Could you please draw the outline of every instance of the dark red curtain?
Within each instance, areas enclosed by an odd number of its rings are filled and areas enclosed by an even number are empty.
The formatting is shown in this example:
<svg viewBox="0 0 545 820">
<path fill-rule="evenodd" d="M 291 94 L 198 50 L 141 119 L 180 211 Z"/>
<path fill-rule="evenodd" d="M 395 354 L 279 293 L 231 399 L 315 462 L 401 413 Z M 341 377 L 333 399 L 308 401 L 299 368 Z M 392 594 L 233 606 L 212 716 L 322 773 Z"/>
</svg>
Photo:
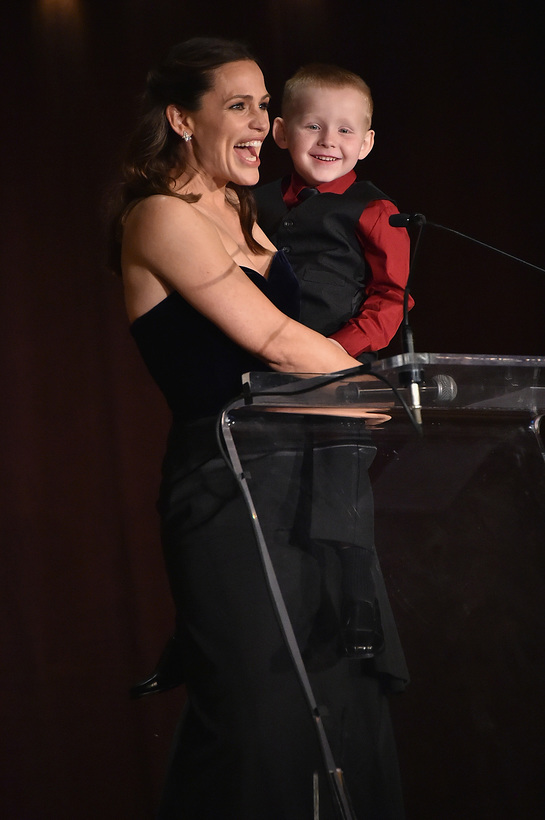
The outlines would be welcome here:
<svg viewBox="0 0 545 820">
<path fill-rule="evenodd" d="M 2 395 L 2 593 L 1 598 L 2 816 L 24 820 L 85 820 L 153 817 L 171 735 L 185 696 L 182 689 L 138 703 L 128 700 L 128 686 L 151 667 L 171 628 L 173 614 L 161 561 L 155 501 L 168 416 L 164 402 L 148 378 L 128 334 L 120 283 L 107 271 L 103 210 L 147 68 L 174 42 L 196 34 L 216 34 L 248 40 L 262 60 L 277 115 L 282 81 L 302 63 L 318 59 L 342 64 L 365 76 L 375 93 L 377 145 L 359 171 L 396 198 L 401 210 L 422 212 L 432 221 L 461 231 L 538 265 L 545 264 L 542 195 L 544 187 L 542 49 L 544 26 L 534 5 L 503 3 L 420 3 L 306 0 L 213 4 L 213 21 L 206 3 L 38 0 L 2 6 L 2 299 L 0 304 Z M 413 327 L 418 351 L 526 354 L 545 354 L 545 275 L 429 227 L 415 265 Z M 286 170 L 288 157 L 269 142 L 262 156 L 264 182 Z"/>
</svg>

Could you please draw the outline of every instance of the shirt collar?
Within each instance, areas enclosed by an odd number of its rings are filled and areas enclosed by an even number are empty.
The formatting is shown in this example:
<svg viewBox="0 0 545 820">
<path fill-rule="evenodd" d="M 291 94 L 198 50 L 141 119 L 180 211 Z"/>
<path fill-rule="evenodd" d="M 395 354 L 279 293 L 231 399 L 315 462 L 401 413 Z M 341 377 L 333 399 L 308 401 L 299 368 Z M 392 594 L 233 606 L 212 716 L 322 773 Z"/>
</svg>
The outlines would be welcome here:
<svg viewBox="0 0 545 820">
<path fill-rule="evenodd" d="M 293 171 L 290 177 L 285 180 L 285 186 L 283 186 L 283 198 L 286 205 L 290 208 L 298 204 L 298 195 L 304 187 L 309 187 L 308 184 L 297 172 Z M 315 187 L 322 193 L 328 193 L 343 194 L 357 178 L 354 169 L 344 175 L 330 182 L 323 183 Z"/>
</svg>

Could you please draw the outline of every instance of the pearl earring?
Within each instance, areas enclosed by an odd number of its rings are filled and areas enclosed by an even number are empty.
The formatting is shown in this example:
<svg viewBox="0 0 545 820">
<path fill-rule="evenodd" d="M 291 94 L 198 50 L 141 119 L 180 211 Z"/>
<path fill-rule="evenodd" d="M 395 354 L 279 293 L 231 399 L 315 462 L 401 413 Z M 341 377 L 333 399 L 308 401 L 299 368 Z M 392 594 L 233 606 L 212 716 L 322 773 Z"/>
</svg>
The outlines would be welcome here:
<svg viewBox="0 0 545 820">
<path fill-rule="evenodd" d="M 191 135 L 186 131 L 184 129 L 182 137 L 185 142 L 189 142 L 192 138 L 192 135 Z"/>
</svg>

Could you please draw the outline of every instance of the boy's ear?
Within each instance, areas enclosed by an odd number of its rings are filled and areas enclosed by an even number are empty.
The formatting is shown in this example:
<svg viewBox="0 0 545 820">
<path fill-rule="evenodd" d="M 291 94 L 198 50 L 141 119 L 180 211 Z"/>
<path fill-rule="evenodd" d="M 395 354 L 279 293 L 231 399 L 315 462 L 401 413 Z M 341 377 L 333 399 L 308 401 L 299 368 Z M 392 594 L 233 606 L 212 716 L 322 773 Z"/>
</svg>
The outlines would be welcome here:
<svg viewBox="0 0 545 820">
<path fill-rule="evenodd" d="M 374 143 L 375 132 L 372 130 L 368 130 L 363 141 L 358 158 L 360 160 L 364 159 L 370 152 L 372 150 Z"/>
<path fill-rule="evenodd" d="M 283 149 L 287 149 L 288 145 L 287 142 L 285 122 L 282 118 L 276 117 L 273 122 L 272 129 L 272 134 L 275 141 L 278 146 Z"/>
</svg>

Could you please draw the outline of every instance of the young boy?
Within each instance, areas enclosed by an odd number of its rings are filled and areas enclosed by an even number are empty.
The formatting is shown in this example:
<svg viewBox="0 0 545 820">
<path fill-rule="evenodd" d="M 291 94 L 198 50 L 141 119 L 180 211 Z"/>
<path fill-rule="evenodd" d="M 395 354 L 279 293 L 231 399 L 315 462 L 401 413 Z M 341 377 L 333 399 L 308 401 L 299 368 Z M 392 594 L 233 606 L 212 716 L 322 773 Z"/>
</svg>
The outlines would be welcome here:
<svg viewBox="0 0 545 820">
<path fill-rule="evenodd" d="M 357 181 L 354 166 L 372 151 L 375 135 L 371 127 L 373 103 L 369 86 L 357 75 L 338 66 L 315 63 L 301 68 L 284 86 L 281 115 L 273 121 L 272 134 L 278 146 L 289 151 L 294 169 L 291 175 L 254 190 L 258 208 L 258 223 L 289 259 L 301 286 L 301 322 L 328 336 L 361 361 L 369 361 L 390 342 L 402 321 L 404 292 L 409 274 L 410 241 L 407 232 L 390 226 L 389 216 L 398 211 L 393 201 L 368 181 Z M 376 452 L 368 434 L 360 436 L 357 444 L 347 438 L 346 443 L 313 448 L 312 493 L 312 513 L 308 533 L 309 543 L 328 543 L 338 551 L 343 577 L 341 629 L 346 655 L 353 657 L 372 657 L 382 650 L 383 640 L 380 610 L 390 610 L 386 601 L 379 607 L 376 582 L 380 571 L 374 546 L 373 501 L 367 470 Z M 344 502 L 345 515 L 338 516 L 339 500 Z"/>
<path fill-rule="evenodd" d="M 373 147 L 375 134 L 371 127 L 373 104 L 370 89 L 358 75 L 337 66 L 314 64 L 300 69 L 285 85 L 282 103 L 282 116 L 274 120 L 272 134 L 279 147 L 289 151 L 295 169 L 290 176 L 254 190 L 258 208 L 258 222 L 275 244 L 287 254 L 302 287 L 301 322 L 333 338 L 352 355 L 366 360 L 376 358 L 376 351 L 386 347 L 396 333 L 403 316 L 403 299 L 409 271 L 410 242 L 407 232 L 390 226 L 387 218 L 398 211 L 391 199 L 369 182 L 356 180 L 355 165 L 369 154 Z"/>
</svg>

